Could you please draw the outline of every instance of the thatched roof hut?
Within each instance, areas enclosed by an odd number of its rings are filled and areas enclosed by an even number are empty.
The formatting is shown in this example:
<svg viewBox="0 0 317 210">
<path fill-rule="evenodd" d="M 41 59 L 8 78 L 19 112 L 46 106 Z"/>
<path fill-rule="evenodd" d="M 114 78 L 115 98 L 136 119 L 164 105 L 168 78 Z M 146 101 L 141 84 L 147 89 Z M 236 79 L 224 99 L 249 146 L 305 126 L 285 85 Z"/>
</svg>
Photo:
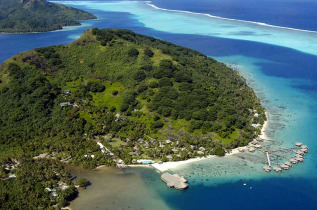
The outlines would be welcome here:
<svg viewBox="0 0 317 210">
<path fill-rule="evenodd" d="M 255 150 L 255 148 L 253 147 L 249 147 L 248 150 L 250 152 L 254 152 Z"/>
<path fill-rule="evenodd" d="M 298 161 L 296 159 L 292 158 L 288 160 L 293 164 L 296 164 Z"/>
<path fill-rule="evenodd" d="M 246 150 L 243 148 L 238 148 L 239 153 L 240 152 L 244 152 Z"/>
<path fill-rule="evenodd" d="M 309 149 L 308 146 L 304 145 L 302 145 L 301 148 L 304 149 Z"/>
<path fill-rule="evenodd" d="M 296 142 L 296 144 L 295 144 L 297 147 L 301 147 L 302 145 L 302 143 L 300 142 Z"/>
<path fill-rule="evenodd" d="M 257 149 L 263 148 L 262 147 L 262 145 L 258 145 L 260 144 L 253 146 Z"/>
<path fill-rule="evenodd" d="M 289 166 L 284 164 L 281 164 L 280 167 L 285 170 L 288 170 L 289 168 Z"/>
<path fill-rule="evenodd" d="M 284 164 L 289 166 L 290 168 L 292 165 L 292 163 L 290 161 L 286 161 Z"/>
<path fill-rule="evenodd" d="M 299 162 L 303 162 L 305 160 L 301 157 L 296 157 L 295 159 Z"/>
<path fill-rule="evenodd" d="M 308 151 L 308 149 L 307 148 L 303 148 L 303 149 L 298 150 L 301 151 L 305 153 L 309 152 Z"/>
<path fill-rule="evenodd" d="M 281 172 L 283 170 L 281 168 L 277 167 L 273 167 L 273 170 L 277 172 Z"/>
<path fill-rule="evenodd" d="M 270 166 L 263 166 L 263 170 L 267 172 L 270 172 L 271 170 Z"/>
</svg>

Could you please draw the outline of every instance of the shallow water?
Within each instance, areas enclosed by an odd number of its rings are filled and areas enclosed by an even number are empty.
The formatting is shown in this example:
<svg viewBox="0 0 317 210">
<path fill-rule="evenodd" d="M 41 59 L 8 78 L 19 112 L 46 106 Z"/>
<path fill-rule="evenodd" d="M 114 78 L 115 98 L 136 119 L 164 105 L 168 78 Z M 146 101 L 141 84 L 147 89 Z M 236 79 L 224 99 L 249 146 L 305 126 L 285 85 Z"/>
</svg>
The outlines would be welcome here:
<svg viewBox="0 0 317 210">
<path fill-rule="evenodd" d="M 249 85 L 255 89 L 263 104 L 268 109 L 270 122 L 267 134 L 275 141 L 266 143 L 273 147 L 286 147 L 291 146 L 297 141 L 302 141 L 310 147 L 310 152 L 305 159 L 305 163 L 292 168 L 289 172 L 275 173 L 264 173 L 261 168 L 265 162 L 265 157 L 261 152 L 208 160 L 193 163 L 173 170 L 187 177 L 191 187 L 184 192 L 168 189 L 164 183 L 160 181 L 158 174 L 150 169 L 132 169 L 123 175 L 114 170 L 96 171 L 81 171 L 82 175 L 88 176 L 92 183 L 72 205 L 77 209 L 84 207 L 88 209 L 128 209 L 128 207 L 136 209 L 152 209 L 156 207 L 179 209 L 211 209 L 237 209 L 237 206 L 244 209 L 265 209 L 269 206 L 274 209 L 298 209 L 304 207 L 308 209 L 314 209 L 317 204 L 316 195 L 317 171 L 317 128 L 317 39 L 315 34 L 305 32 L 268 27 L 247 23 L 217 19 L 204 16 L 179 12 L 161 11 L 147 5 L 143 2 L 98 1 L 92 2 L 76 2 L 70 1 L 66 4 L 89 10 L 98 16 L 99 20 L 85 21 L 83 26 L 70 28 L 62 31 L 46 33 L 15 35 L 0 35 L 0 62 L 19 52 L 37 47 L 59 44 L 65 44 L 74 40 L 86 29 L 91 27 L 108 28 L 126 28 L 136 32 L 152 36 L 195 49 L 209 56 L 213 57 L 234 67 L 246 78 Z M 179 9 L 177 5 L 171 9 Z M 308 29 L 304 27 L 297 27 L 301 29 Z M 117 188 L 121 191 L 113 192 Z M 122 192 L 127 187 L 127 192 Z M 165 2 L 165 8 L 169 8 Z"/>
<path fill-rule="evenodd" d="M 108 168 L 104 167 L 93 170 L 87 169 L 83 169 L 79 167 L 70 166 L 71 173 L 78 178 L 84 177 L 88 179 L 92 184 L 85 189 L 81 189 L 79 196 L 70 206 L 71 208 L 80 210 L 81 209 L 148 209 L 149 205 L 153 210 L 170 209 L 153 188 L 148 188 L 146 185 L 146 181 L 151 181 L 151 185 L 156 184 L 153 182 L 161 183 L 158 173 L 154 173 L 152 169 L 140 169 L 145 175 L 147 172 L 152 174 L 149 180 L 143 179 L 140 174 L 140 171 L 136 170 L 127 170 L 124 172 L 115 168 Z"/>
</svg>

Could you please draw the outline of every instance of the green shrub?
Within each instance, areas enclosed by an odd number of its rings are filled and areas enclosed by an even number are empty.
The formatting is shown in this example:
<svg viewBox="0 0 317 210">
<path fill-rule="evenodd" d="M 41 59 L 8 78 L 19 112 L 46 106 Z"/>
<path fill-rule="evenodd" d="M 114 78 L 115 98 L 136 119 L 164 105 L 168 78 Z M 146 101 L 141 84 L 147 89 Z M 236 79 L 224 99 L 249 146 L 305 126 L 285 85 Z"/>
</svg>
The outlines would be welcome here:
<svg viewBox="0 0 317 210">
<path fill-rule="evenodd" d="M 149 57 L 153 57 L 154 55 L 153 51 L 149 48 L 147 48 L 144 50 L 144 54 L 148 56 Z"/>
<path fill-rule="evenodd" d="M 131 57 L 138 57 L 139 53 L 139 52 L 135 47 L 134 49 L 133 47 L 128 50 L 128 55 Z"/>
</svg>

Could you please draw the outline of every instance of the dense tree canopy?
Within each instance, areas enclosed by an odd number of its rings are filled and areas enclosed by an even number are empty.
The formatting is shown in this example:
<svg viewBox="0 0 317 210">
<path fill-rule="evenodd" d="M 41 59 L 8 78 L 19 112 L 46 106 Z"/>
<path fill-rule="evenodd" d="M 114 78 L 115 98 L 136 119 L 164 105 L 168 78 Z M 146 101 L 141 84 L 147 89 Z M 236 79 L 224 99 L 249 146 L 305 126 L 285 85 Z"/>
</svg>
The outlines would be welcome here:
<svg viewBox="0 0 317 210">
<path fill-rule="evenodd" d="M 245 145 L 258 135 L 265 118 L 264 110 L 255 94 L 238 73 L 225 65 L 205 56 L 198 52 L 147 36 L 139 35 L 127 30 L 104 30 L 92 29 L 87 31 L 76 41 L 68 45 L 47 47 L 21 53 L 5 61 L 0 67 L 0 167 L 0 182 L 4 203 L 0 202 L 4 208 L 17 198 L 17 205 L 22 205 L 21 196 L 16 198 L 17 191 L 8 192 L 14 187 L 21 189 L 29 186 L 24 184 L 24 178 L 17 176 L 16 180 L 7 178 L 11 172 L 6 171 L 3 166 L 14 159 L 21 163 L 21 167 L 37 167 L 32 157 L 46 152 L 53 159 L 44 161 L 45 165 L 36 170 L 65 170 L 54 163 L 66 159 L 71 163 L 88 168 L 93 168 L 99 165 L 114 165 L 113 157 L 101 150 L 95 141 L 101 141 L 110 149 L 115 157 L 119 157 L 126 163 L 131 163 L 133 158 L 144 157 L 165 161 L 168 154 L 175 160 L 181 160 L 209 154 L 224 155 L 226 150 Z M 32 187 L 32 195 L 23 195 L 37 203 L 39 197 L 45 198 L 37 205 L 46 208 L 57 202 L 61 204 L 73 195 L 72 191 L 66 193 L 62 200 L 51 199 L 47 200 L 50 195 L 43 192 L 46 181 L 51 180 L 50 175 L 45 177 Z M 165 142 L 166 138 L 173 142 L 162 147 L 159 142 Z M 36 174 L 28 175 L 39 180 Z M 54 176 L 53 180 L 60 180 L 59 176 Z M 176 148 L 180 149 L 176 153 L 172 150 Z"/>
</svg>

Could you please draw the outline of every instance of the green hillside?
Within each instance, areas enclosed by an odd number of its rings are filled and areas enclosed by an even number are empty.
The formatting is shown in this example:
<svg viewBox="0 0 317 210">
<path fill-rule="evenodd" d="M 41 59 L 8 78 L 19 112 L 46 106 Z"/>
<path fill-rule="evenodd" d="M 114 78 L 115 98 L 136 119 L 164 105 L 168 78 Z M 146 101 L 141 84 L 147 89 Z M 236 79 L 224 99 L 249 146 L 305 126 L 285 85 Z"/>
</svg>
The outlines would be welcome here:
<svg viewBox="0 0 317 210">
<path fill-rule="evenodd" d="M 183 146 L 194 145 L 205 146 L 211 153 L 216 144 L 228 149 L 248 144 L 259 132 L 259 128 L 253 128 L 251 124 L 262 124 L 265 119 L 264 111 L 253 91 L 246 84 L 244 79 L 235 71 L 218 62 L 195 51 L 152 38 L 136 34 L 126 30 L 102 30 L 92 29 L 84 33 L 80 39 L 69 45 L 48 47 L 22 53 L 6 61 L 1 67 L 1 93 L 0 108 L 1 112 L 0 143 L 12 148 L 10 145 L 33 145 L 33 151 L 57 148 L 59 144 L 73 145 L 72 139 L 98 136 L 110 134 L 122 140 L 130 139 L 129 145 L 140 138 L 153 138 L 159 140 L 179 141 Z M 65 107 L 61 107 L 61 102 L 70 102 Z M 255 118 L 253 110 L 257 110 L 259 116 Z M 63 90 L 69 90 L 71 94 L 63 94 Z M 127 150 L 131 147 L 127 146 L 120 151 Z M 114 115 L 120 113 L 120 119 Z"/>
<path fill-rule="evenodd" d="M 104 30 L 92 29 L 87 31 L 76 41 L 68 45 L 47 47 L 21 53 L 4 62 L 0 67 L 0 161 L 3 166 L 0 170 L 0 174 L 4 179 L 12 172 L 5 169 L 5 164 L 20 168 L 37 167 L 38 161 L 31 158 L 40 154 L 47 154 L 45 165 L 47 172 L 52 168 L 51 163 L 60 170 L 59 160 L 67 158 L 68 162 L 92 168 L 101 165 L 114 165 L 114 158 L 121 158 L 126 164 L 133 163 L 135 159 L 147 158 L 159 161 L 180 160 L 213 154 L 223 155 L 225 150 L 245 145 L 258 135 L 265 118 L 264 110 L 252 89 L 248 87 L 244 79 L 235 71 L 201 53 L 150 37 L 137 34 L 127 30 Z M 16 194 L 9 189 L 24 188 L 26 182 L 31 193 L 39 191 L 39 197 L 46 186 L 56 186 L 56 182 L 47 184 L 46 180 L 51 178 L 45 174 L 43 179 L 33 178 L 39 174 L 22 176 L 16 173 L 19 184 L 13 181 L 0 181 L 0 190 L 0 198 L 8 198 L 9 202 L 3 204 L 13 205 Z M 56 198 L 42 205 L 62 204 L 74 195 L 71 190 L 63 197 Z M 96 141 L 103 143 L 115 156 L 102 153 Z M 70 178 L 57 176 L 52 179 L 70 183 Z M 40 180 L 39 186 L 35 188 L 33 179 Z M 42 204 L 38 197 L 32 197 L 31 199 Z M 260 124 L 256 128 L 251 125 Z"/>
<path fill-rule="evenodd" d="M 47 2 L 44 0 L 0 0 L 0 32 L 9 33 L 43 32 L 55 30 L 60 29 L 64 26 L 70 26 L 81 25 L 77 20 L 82 20 L 95 19 L 96 17 L 90 13 L 77 9 L 58 4 Z"/>
</svg>

